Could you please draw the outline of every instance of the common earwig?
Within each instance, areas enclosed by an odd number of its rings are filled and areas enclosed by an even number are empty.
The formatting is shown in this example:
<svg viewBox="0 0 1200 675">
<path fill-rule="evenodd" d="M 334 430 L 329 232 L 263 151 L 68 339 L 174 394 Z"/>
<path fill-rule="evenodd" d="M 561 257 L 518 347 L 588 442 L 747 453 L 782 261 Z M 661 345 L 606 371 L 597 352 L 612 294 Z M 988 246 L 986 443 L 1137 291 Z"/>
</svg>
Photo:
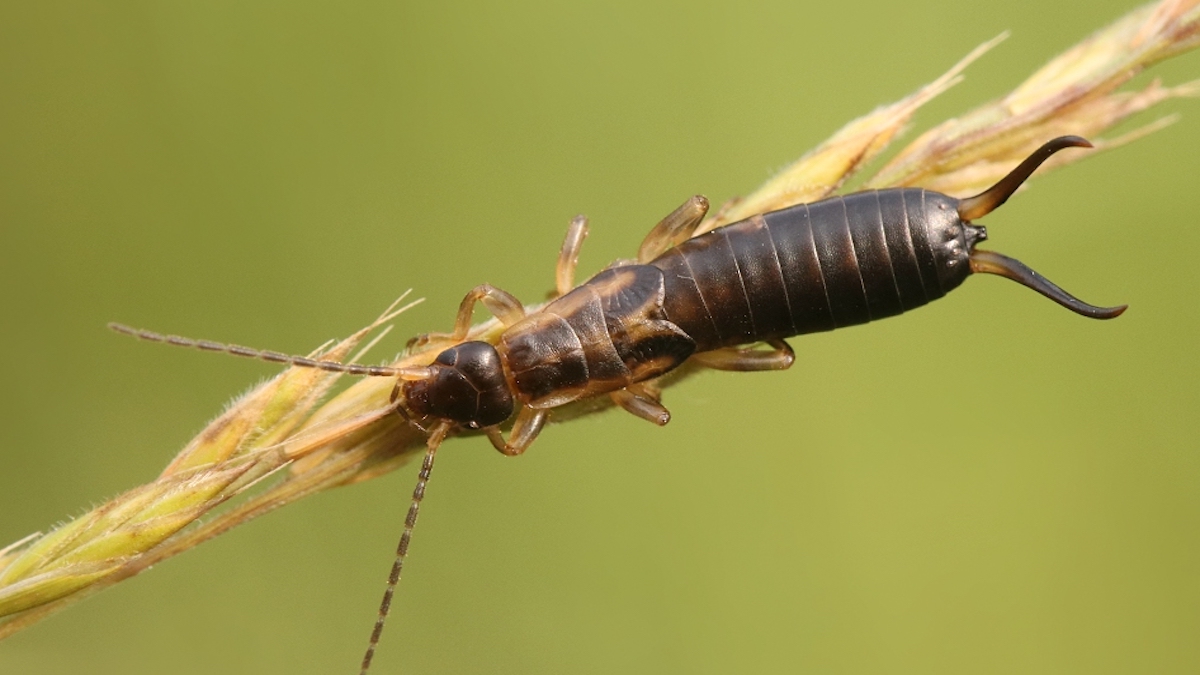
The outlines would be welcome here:
<svg viewBox="0 0 1200 675">
<path fill-rule="evenodd" d="M 762 214 L 693 237 L 708 211 L 708 201 L 694 196 L 656 225 L 642 242 L 636 260 L 618 262 L 576 287 L 572 279 L 588 222 L 581 216 L 572 221 L 556 267 L 557 298 L 530 314 L 514 296 L 488 284 L 476 287 L 462 300 L 452 333 L 423 336 L 423 343 L 449 341 L 428 366 L 399 368 L 344 364 L 152 333 L 113 324 L 111 328 L 140 338 L 352 374 L 398 378 L 391 397 L 396 411 L 428 433 L 427 449 L 386 590 L 361 668 L 367 673 L 403 564 L 438 446 L 456 428 L 481 429 L 499 451 L 511 457 L 525 452 L 545 424 L 552 409 L 577 400 L 606 396 L 627 412 L 662 426 L 671 418 L 653 381 L 689 360 L 712 369 L 739 371 L 786 370 L 795 358 L 784 338 L 869 322 L 918 308 L 958 287 L 972 273 L 997 274 L 1023 284 L 1082 316 L 1101 319 L 1118 317 L 1127 307 L 1097 307 L 1080 301 L 1017 260 L 975 247 L 988 236 L 974 221 L 1003 204 L 1039 166 L 1060 149 L 1092 145 L 1081 137 L 1065 136 L 1047 142 L 988 190 L 963 200 L 915 187 L 858 192 Z M 505 327 L 495 343 L 467 339 L 476 302 L 484 305 Z M 514 420 L 507 440 L 500 429 L 510 418 Z"/>
</svg>

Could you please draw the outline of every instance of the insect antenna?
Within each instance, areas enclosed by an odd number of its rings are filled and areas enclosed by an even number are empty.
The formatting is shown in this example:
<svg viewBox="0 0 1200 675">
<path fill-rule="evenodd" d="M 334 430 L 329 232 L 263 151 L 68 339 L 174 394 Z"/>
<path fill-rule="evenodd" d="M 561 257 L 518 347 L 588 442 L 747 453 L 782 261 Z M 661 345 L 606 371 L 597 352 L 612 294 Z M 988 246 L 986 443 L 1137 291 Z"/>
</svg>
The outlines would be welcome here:
<svg viewBox="0 0 1200 675">
<path fill-rule="evenodd" d="M 1058 151 L 1071 147 L 1080 147 L 1089 148 L 1094 147 L 1090 142 L 1080 136 L 1063 136 L 1048 141 L 1036 150 L 1008 174 L 989 189 L 975 196 L 963 199 L 959 202 L 958 213 L 963 221 L 970 221 L 983 216 L 1002 205 L 1029 177 L 1037 168 Z"/>
<path fill-rule="evenodd" d="M 193 339 L 175 335 L 164 335 L 147 330 L 134 328 L 118 323 L 109 323 L 108 328 L 116 332 L 128 335 L 142 340 L 213 352 L 221 352 L 237 356 L 302 367 L 314 368 L 330 372 L 338 372 L 364 376 L 398 377 L 407 379 L 415 376 L 419 379 L 427 375 L 426 368 L 400 368 L 381 366 L 370 366 L 353 363 L 348 364 L 267 350 L 261 350 L 234 344 L 228 344 L 199 339 Z"/>
<path fill-rule="evenodd" d="M 404 528 L 397 547 L 395 559 L 388 577 L 386 588 L 380 604 L 376 621 L 370 636 L 368 645 L 361 663 L 360 675 L 367 675 L 382 633 L 390 608 L 396 587 L 400 579 L 414 528 L 418 518 L 420 505 L 425 495 L 426 487 L 431 474 L 437 449 L 454 424 L 448 421 L 443 421 L 432 428 L 427 444 L 427 449 L 412 496 L 411 503 L 404 522 Z"/>
<path fill-rule="evenodd" d="M 108 323 L 110 330 L 144 340 L 212 352 L 219 352 L 276 363 L 355 375 L 397 377 L 397 384 L 390 399 L 395 402 L 400 392 L 400 385 L 402 381 L 425 379 L 434 375 L 430 367 L 403 367 L 369 366 L 353 363 L 345 364 L 340 362 L 286 354 L 279 352 L 174 335 L 165 335 L 116 323 Z M 420 508 L 432 470 L 437 449 L 455 424 L 448 420 L 442 420 L 428 430 L 427 448 L 404 522 L 403 530 L 378 613 L 361 665 L 361 675 L 367 675 L 385 624 L 394 594 L 400 578 Z M 406 414 L 402 407 L 393 408 L 410 423 L 422 431 L 427 430 Z"/>
</svg>

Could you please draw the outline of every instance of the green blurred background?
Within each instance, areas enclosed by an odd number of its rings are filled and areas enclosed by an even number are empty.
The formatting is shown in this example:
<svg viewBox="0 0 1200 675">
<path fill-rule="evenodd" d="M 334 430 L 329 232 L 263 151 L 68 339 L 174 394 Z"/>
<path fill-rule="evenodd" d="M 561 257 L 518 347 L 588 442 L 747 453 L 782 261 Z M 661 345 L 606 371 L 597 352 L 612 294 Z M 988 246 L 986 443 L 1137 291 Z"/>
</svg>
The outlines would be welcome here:
<svg viewBox="0 0 1200 675">
<path fill-rule="evenodd" d="M 374 356 L 396 353 L 409 334 L 448 327 L 463 292 L 487 281 L 532 301 L 552 287 L 554 258 L 569 218 L 583 211 L 593 220 L 580 268 L 585 275 L 634 250 L 649 226 L 698 191 L 718 202 L 751 189 L 846 122 L 935 78 L 974 46 L 1008 28 L 1014 37 L 968 70 L 968 80 L 918 115 L 925 127 L 1008 90 L 1054 54 L 1133 7 L 1125 2 L 910 2 L 530 3 L 500 7 L 479 3 L 7 3 L 0 11 L 0 373 L 0 546 L 148 480 L 233 395 L 275 372 L 270 365 L 137 343 L 104 330 L 107 321 L 300 353 L 364 325 L 406 287 L 427 298 Z M 993 248 L 1020 258 L 1088 301 L 1132 306 L 1117 322 L 1088 322 L 1009 282 L 983 277 L 922 312 L 879 324 L 794 340 L 799 362 L 788 374 L 705 374 L 667 392 L 674 422 L 663 430 L 616 412 L 548 429 L 525 457 L 506 460 L 481 439 L 450 441 L 441 455 L 376 673 L 1048 672 L 1177 673 L 1200 671 L 1200 514 L 1198 284 L 1200 105 L 1185 100 L 1165 107 L 1185 114 L 1180 125 L 1047 177 L 989 219 Z M 370 629 L 414 478 L 412 466 L 367 484 L 322 494 L 235 530 L 0 644 L 0 673 L 353 673 Z M 1189 54 L 1153 70 L 1173 84 L 1200 77 L 1200 54 Z"/>
</svg>

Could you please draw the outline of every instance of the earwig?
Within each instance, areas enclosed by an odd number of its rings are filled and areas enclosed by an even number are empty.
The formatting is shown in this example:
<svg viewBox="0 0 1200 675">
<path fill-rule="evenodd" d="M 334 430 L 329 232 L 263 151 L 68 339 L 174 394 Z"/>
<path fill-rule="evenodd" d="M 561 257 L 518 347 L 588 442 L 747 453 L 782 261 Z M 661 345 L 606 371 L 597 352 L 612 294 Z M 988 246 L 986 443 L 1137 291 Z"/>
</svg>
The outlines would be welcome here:
<svg viewBox="0 0 1200 675">
<path fill-rule="evenodd" d="M 636 260 L 616 263 L 575 287 L 575 269 L 588 221 L 581 216 L 572 221 L 556 267 L 557 298 L 530 314 L 513 295 L 487 284 L 476 287 L 462 300 L 452 333 L 422 336 L 421 343 L 449 341 L 428 366 L 400 368 L 339 363 L 159 334 L 111 324 L 112 329 L 148 340 L 356 375 L 395 377 L 391 404 L 415 426 L 429 420 L 427 449 L 381 607 L 360 671 L 367 674 L 399 578 L 438 446 L 454 428 L 481 429 L 499 451 L 508 456 L 522 455 L 545 425 L 552 409 L 579 400 L 606 396 L 626 411 L 661 426 L 671 419 L 652 381 L 689 361 L 712 369 L 738 371 L 784 370 L 796 359 L 785 338 L 865 323 L 915 309 L 955 289 L 972 273 L 998 274 L 1028 287 L 1080 315 L 1103 320 L 1119 316 L 1127 306 L 1097 307 L 1079 300 L 1015 259 L 975 247 L 987 238 L 986 228 L 972 223 L 1003 204 L 1045 160 L 1064 148 L 1093 146 L 1081 137 L 1065 136 L 1047 142 L 991 188 L 965 200 L 919 188 L 897 188 L 859 192 L 762 214 L 693 237 L 709 209 L 705 197 L 694 196 L 656 225 L 642 242 Z M 467 339 L 476 303 L 482 303 L 505 327 L 495 343 Z M 512 419 L 507 439 L 500 428 Z"/>
</svg>

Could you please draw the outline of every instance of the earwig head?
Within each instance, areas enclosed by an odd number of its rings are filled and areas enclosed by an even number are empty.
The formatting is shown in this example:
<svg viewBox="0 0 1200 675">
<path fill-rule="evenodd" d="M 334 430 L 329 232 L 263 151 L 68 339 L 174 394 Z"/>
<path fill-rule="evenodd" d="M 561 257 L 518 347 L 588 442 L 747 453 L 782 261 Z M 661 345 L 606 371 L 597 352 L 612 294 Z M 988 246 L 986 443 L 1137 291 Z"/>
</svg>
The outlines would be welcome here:
<svg viewBox="0 0 1200 675">
<path fill-rule="evenodd" d="M 468 341 L 442 351 L 431 365 L 432 375 L 427 378 L 404 382 L 403 388 L 408 408 L 417 415 L 427 415 L 448 420 L 469 428 L 489 427 L 505 421 L 512 415 L 514 408 L 513 398 L 504 375 L 499 355 L 491 344 L 478 341 Z"/>
<path fill-rule="evenodd" d="M 1019 261 L 994 252 L 973 250 L 975 243 L 987 239 L 985 228 L 972 225 L 970 221 L 982 217 L 1004 203 L 1037 168 L 1059 150 L 1071 147 L 1093 148 L 1091 143 L 1079 136 L 1062 136 L 1044 144 L 992 187 L 980 194 L 957 202 L 956 210 L 968 244 L 964 257 L 968 261 L 970 272 L 997 274 L 1013 280 L 1034 290 L 1078 314 L 1092 318 L 1114 318 L 1124 312 L 1127 306 L 1097 307 L 1079 300 Z M 971 230 L 976 232 L 974 239 L 968 242 Z"/>
</svg>

